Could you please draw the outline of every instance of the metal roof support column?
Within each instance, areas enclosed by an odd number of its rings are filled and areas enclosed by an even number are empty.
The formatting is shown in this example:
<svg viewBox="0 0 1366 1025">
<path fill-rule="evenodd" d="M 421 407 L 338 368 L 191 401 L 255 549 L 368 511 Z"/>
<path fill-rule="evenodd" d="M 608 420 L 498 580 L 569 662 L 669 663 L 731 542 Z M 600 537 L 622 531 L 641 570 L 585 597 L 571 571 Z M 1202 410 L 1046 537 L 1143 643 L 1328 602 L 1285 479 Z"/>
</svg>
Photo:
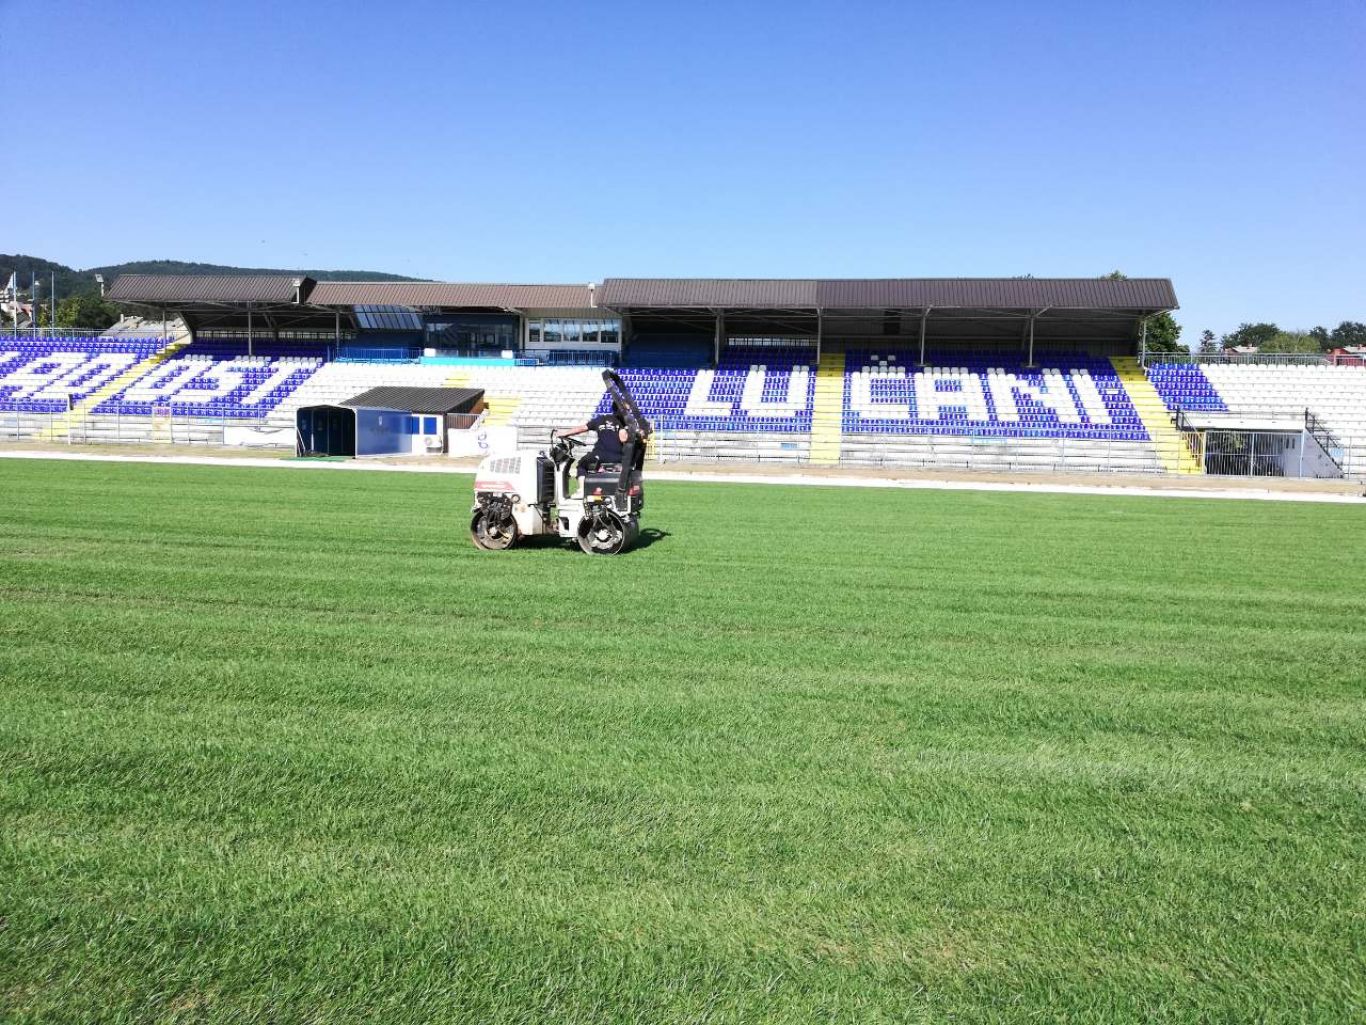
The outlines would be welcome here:
<svg viewBox="0 0 1366 1025">
<path fill-rule="evenodd" d="M 926 341 L 927 321 L 931 308 L 927 306 L 923 311 L 920 319 L 919 338 L 919 357 L 918 364 L 923 367 L 926 363 Z"/>
<path fill-rule="evenodd" d="M 339 309 L 334 312 L 335 319 L 334 324 L 334 347 L 333 358 L 338 358 L 340 350 L 340 311 Z"/>
<path fill-rule="evenodd" d="M 1026 366 L 1032 368 L 1035 366 L 1034 353 L 1034 330 L 1036 314 L 1031 313 L 1028 322 L 1028 353 Z"/>
<path fill-rule="evenodd" d="M 818 307 L 817 312 L 816 354 L 816 361 L 819 365 L 821 354 L 823 338 L 823 310 Z"/>
<path fill-rule="evenodd" d="M 1144 317 L 1141 321 L 1140 337 L 1139 358 L 1140 365 L 1146 366 L 1146 339 L 1148 318 Z"/>
<path fill-rule="evenodd" d="M 251 307 L 248 307 L 247 314 L 247 334 L 248 352 L 247 354 L 250 358 L 253 354 L 253 312 Z"/>
<path fill-rule="evenodd" d="M 714 359 L 713 366 L 719 366 L 725 331 L 724 311 L 715 309 Z"/>
</svg>

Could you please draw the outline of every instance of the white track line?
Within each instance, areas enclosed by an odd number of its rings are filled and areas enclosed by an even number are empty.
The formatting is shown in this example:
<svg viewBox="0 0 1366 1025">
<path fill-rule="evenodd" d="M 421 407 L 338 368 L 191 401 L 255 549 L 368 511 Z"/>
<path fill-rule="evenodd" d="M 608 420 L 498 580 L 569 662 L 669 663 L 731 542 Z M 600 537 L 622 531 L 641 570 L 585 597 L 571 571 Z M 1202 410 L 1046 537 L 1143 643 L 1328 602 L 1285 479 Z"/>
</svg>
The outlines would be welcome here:
<svg viewBox="0 0 1366 1025">
<path fill-rule="evenodd" d="M 920 478 L 889 479 L 872 477 L 750 474 L 665 471 L 651 470 L 648 480 L 662 481 L 896 489 L 1096 495 L 1107 496 L 1300 502 L 1366 505 L 1366 488 L 1363 494 L 1235 488 L 1173 488 L 1120 485 L 1111 486 L 1049 483 L 966 481 Z M 473 468 L 434 462 L 392 463 L 239 457 L 124 455 L 76 452 L 29 451 L 0 449 L 0 459 L 63 460 L 76 461 L 375 472 L 436 473 L 473 475 Z"/>
</svg>

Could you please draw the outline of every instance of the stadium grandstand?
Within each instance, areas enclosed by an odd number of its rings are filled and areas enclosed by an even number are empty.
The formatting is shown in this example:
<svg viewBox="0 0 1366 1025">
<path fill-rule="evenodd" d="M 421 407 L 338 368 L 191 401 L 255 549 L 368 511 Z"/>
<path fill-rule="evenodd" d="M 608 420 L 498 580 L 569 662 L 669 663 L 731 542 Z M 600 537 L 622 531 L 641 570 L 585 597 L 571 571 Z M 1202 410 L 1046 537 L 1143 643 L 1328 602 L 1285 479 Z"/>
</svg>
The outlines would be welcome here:
<svg viewBox="0 0 1366 1025">
<path fill-rule="evenodd" d="M 523 443 L 542 443 L 549 427 L 582 422 L 602 406 L 601 367 L 617 366 L 657 428 L 655 455 L 662 460 L 738 460 L 821 466 L 887 466 L 1012 471 L 1103 471 L 1366 477 L 1366 366 L 1302 363 L 1186 361 L 1146 353 L 1148 320 L 1178 307 L 1167 279 L 606 279 L 599 284 L 549 285 L 315 281 L 305 275 L 123 275 L 111 283 L 107 298 L 129 312 L 123 323 L 99 336 L 18 335 L 0 339 L 0 437 L 85 441 L 167 441 L 294 447 L 300 409 L 340 405 L 377 386 L 478 389 L 486 396 L 474 430 L 514 432 Z"/>
</svg>

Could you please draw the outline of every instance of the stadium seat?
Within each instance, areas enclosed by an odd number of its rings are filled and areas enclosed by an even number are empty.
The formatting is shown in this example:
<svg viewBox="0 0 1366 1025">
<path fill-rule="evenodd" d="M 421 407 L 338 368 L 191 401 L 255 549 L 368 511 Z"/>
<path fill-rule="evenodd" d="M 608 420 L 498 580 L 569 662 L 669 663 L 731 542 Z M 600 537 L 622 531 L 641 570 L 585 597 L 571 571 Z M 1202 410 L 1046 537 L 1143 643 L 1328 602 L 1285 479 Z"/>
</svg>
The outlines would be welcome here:
<svg viewBox="0 0 1366 1025">
<path fill-rule="evenodd" d="M 78 402 L 165 347 L 171 339 L 159 337 L 92 337 L 37 338 L 0 338 L 0 410 L 35 413 L 61 413 L 68 409 L 68 401 Z"/>
<path fill-rule="evenodd" d="M 1212 362 L 1199 365 L 1168 363 L 1152 364 L 1147 375 L 1171 410 L 1298 418 L 1310 411 L 1331 431 L 1341 445 L 1342 471 L 1349 475 L 1366 475 L 1366 367 L 1320 363 L 1297 364 Z"/>
<path fill-rule="evenodd" d="M 149 415 L 156 409 L 168 409 L 173 416 L 239 420 L 263 419 L 324 364 L 322 359 L 288 356 L 275 358 L 266 355 L 217 357 L 212 350 L 207 352 L 195 345 L 181 355 L 163 362 L 104 401 L 93 411 L 97 414 Z"/>
<path fill-rule="evenodd" d="M 925 435 L 991 438 L 1040 438 L 1145 443 L 1150 439 L 1111 362 L 1100 358 L 1038 355 L 1038 367 L 1025 367 L 1021 361 L 993 353 L 929 354 L 930 365 L 915 370 L 918 352 L 852 349 L 846 353 L 843 428 L 845 435 Z"/>
</svg>

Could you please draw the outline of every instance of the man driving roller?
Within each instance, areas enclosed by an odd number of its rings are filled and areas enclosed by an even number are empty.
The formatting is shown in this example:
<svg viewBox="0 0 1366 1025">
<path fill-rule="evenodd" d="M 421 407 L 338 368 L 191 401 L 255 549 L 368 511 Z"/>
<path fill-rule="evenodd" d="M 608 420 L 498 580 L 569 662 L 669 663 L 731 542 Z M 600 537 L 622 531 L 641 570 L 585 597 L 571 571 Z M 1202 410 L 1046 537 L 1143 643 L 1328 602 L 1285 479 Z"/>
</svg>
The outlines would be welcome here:
<svg viewBox="0 0 1366 1025">
<path fill-rule="evenodd" d="M 580 458 L 575 472 L 580 478 L 586 473 L 608 466 L 619 469 L 624 456 L 624 448 L 630 437 L 626 424 L 618 406 L 615 401 L 610 412 L 590 418 L 586 423 L 573 427 L 557 429 L 555 434 L 562 437 L 574 436 L 590 431 L 597 431 L 597 438 L 592 451 Z"/>
</svg>

